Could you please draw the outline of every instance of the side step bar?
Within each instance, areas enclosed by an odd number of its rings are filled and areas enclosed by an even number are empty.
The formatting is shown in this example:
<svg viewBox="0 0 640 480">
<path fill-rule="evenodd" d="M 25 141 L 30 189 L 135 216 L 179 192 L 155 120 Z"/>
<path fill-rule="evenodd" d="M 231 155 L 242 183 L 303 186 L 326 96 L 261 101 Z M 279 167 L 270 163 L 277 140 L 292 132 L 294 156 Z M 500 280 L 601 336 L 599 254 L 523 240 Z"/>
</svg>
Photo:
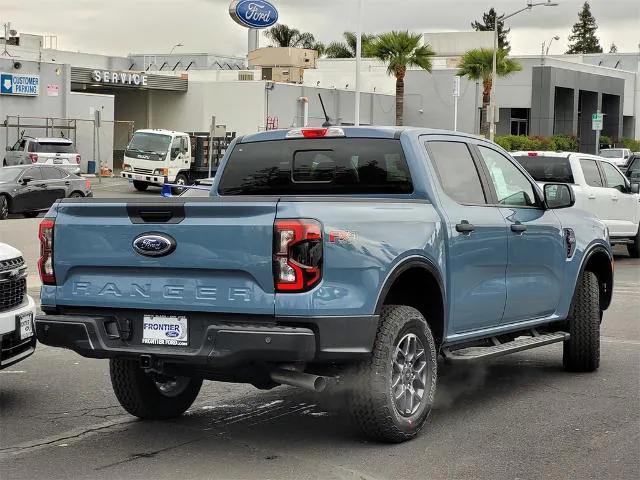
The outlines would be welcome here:
<svg viewBox="0 0 640 480">
<path fill-rule="evenodd" d="M 442 353 L 446 361 L 452 363 L 460 363 L 471 362 L 493 358 L 550 344 L 563 342 L 569 339 L 569 334 L 564 332 L 559 332 L 548 334 L 538 334 L 536 330 L 532 330 L 532 337 L 519 338 L 508 342 L 502 343 L 495 337 L 491 337 L 494 345 L 489 347 L 472 347 L 452 350 L 448 347 L 443 348 Z"/>
</svg>

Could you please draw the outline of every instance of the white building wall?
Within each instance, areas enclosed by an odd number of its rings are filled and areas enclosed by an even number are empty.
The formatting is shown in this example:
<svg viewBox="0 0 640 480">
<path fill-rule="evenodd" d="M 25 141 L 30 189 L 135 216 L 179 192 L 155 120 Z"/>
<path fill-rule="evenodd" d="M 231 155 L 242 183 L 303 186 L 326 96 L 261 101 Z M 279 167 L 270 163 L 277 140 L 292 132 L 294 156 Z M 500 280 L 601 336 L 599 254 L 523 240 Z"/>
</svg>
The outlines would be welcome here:
<svg viewBox="0 0 640 480">
<path fill-rule="evenodd" d="M 98 166 L 99 161 L 109 168 L 113 168 L 114 132 L 114 96 L 110 95 L 70 92 L 70 104 L 69 117 L 76 119 L 76 147 L 81 157 L 81 171 L 87 172 L 87 161 L 94 160 Z M 94 110 L 101 110 L 101 126 L 98 131 L 99 135 L 97 143 L 94 131 Z"/>
</svg>

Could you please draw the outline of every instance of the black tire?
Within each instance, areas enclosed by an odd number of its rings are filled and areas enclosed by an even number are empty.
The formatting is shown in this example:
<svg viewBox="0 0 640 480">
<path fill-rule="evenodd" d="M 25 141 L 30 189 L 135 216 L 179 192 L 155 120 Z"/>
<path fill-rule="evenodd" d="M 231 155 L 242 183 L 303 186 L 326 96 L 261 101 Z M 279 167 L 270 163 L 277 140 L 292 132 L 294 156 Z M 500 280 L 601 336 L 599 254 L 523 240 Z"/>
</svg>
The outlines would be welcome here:
<svg viewBox="0 0 640 480">
<path fill-rule="evenodd" d="M 134 180 L 133 183 L 134 188 L 138 191 L 146 191 L 149 185 L 148 183 Z"/>
<path fill-rule="evenodd" d="M 629 254 L 632 258 L 640 258 L 640 227 L 639 230 L 637 234 L 634 239 L 634 243 L 632 244 L 628 244 L 627 247 Z"/>
<path fill-rule="evenodd" d="M 7 197 L 4 195 L 0 195 L 0 220 L 4 220 L 8 217 L 9 213 L 9 205 Z"/>
<path fill-rule="evenodd" d="M 41 212 L 35 211 L 31 211 L 27 212 L 23 212 L 22 215 L 26 218 L 36 218 L 39 214 Z"/>
<path fill-rule="evenodd" d="M 82 198 L 85 196 L 80 192 L 75 191 L 70 194 L 68 198 Z"/>
<path fill-rule="evenodd" d="M 183 185 L 188 185 L 189 183 L 188 177 L 184 174 L 183 173 L 179 173 L 176 177 L 175 181 L 173 182 L 174 184 Z M 172 188 L 172 193 L 173 195 L 177 195 L 181 194 L 184 190 L 184 188 L 177 187 L 173 187 L 175 188 Z"/>
<path fill-rule="evenodd" d="M 599 281 L 593 272 L 585 271 L 581 276 L 576 287 L 568 319 L 570 339 L 564 343 L 563 356 L 563 365 L 566 370 L 577 372 L 593 372 L 599 368 L 600 358 L 600 329 L 601 315 L 599 295 Z"/>
<path fill-rule="evenodd" d="M 424 426 L 432 408 L 437 382 L 437 351 L 434 339 L 428 324 L 420 312 L 413 308 L 405 306 L 384 306 L 371 357 L 357 366 L 351 381 L 348 398 L 349 409 L 353 418 L 365 435 L 375 440 L 398 443 L 414 438 Z M 395 400 L 398 387 L 392 385 L 393 380 L 400 371 L 396 366 L 402 364 L 396 362 L 400 342 L 409 335 L 414 335 L 421 343 L 423 347 L 424 368 L 426 372 L 423 395 L 415 411 L 401 414 Z M 411 388 L 416 387 L 412 379 Z M 401 392 L 404 386 L 398 385 Z"/>
<path fill-rule="evenodd" d="M 146 373 L 140 366 L 138 361 L 126 359 L 110 359 L 110 373 L 113 390 L 120 404 L 128 413 L 141 419 L 158 420 L 174 418 L 183 414 L 194 402 L 202 385 L 202 379 L 196 378 L 179 377 L 175 380 L 184 382 L 183 387 L 170 395 L 162 392 L 151 375 Z"/>
</svg>

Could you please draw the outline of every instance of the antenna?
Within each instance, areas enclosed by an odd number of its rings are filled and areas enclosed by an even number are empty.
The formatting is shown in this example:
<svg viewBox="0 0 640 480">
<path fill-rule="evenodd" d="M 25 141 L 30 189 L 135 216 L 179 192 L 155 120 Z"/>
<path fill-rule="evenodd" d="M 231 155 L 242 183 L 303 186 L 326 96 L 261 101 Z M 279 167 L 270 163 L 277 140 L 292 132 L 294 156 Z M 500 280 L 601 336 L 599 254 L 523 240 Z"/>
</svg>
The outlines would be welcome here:
<svg viewBox="0 0 640 480">
<path fill-rule="evenodd" d="M 332 126 L 329 116 L 327 114 L 322 97 L 320 93 L 318 93 L 318 95 L 321 105 L 325 117 L 325 121 L 322 126 L 324 127 L 328 127 Z"/>
</svg>

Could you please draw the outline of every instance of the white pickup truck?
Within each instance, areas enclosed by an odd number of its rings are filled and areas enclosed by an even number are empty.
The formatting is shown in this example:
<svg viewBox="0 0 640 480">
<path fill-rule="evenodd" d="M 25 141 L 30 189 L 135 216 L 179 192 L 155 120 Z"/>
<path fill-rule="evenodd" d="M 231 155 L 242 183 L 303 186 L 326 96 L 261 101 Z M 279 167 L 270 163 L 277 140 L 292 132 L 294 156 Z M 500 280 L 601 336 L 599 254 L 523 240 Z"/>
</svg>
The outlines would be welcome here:
<svg viewBox="0 0 640 480">
<path fill-rule="evenodd" d="M 612 160 L 583 153 L 563 152 L 526 151 L 511 153 L 515 158 L 532 176 L 539 184 L 552 183 L 567 183 L 572 185 L 576 199 L 575 207 L 588 211 L 598 216 L 608 226 L 611 244 L 626 244 L 630 255 L 640 259 L 640 196 L 639 192 L 640 184 L 630 182 Z"/>
<path fill-rule="evenodd" d="M 34 332 L 34 319 L 36 311 L 34 301 L 26 292 L 26 274 L 27 268 L 21 253 L 16 249 L 4 243 L 0 243 L 0 370 L 26 358 L 35 351 L 36 343 Z"/>
</svg>

